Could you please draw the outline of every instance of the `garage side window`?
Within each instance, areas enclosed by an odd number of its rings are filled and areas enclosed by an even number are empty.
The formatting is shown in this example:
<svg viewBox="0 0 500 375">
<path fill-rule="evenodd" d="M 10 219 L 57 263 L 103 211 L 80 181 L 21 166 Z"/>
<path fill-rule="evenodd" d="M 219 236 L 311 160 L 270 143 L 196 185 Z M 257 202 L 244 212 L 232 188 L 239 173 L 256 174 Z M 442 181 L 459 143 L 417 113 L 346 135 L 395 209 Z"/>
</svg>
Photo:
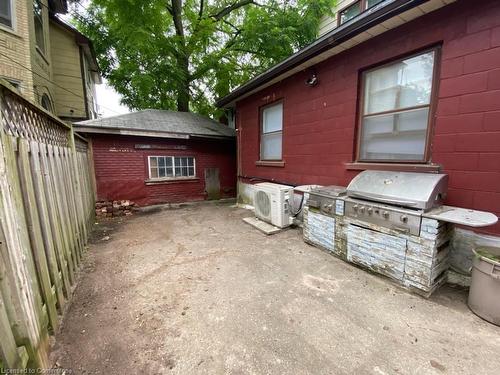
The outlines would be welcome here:
<svg viewBox="0 0 500 375">
<path fill-rule="evenodd" d="M 263 108 L 261 112 L 261 133 L 260 156 L 261 160 L 282 160 L 282 136 L 283 114 L 283 103 L 278 103 Z"/>
<path fill-rule="evenodd" d="M 435 67 L 436 49 L 434 49 L 375 68 L 363 73 L 362 78 L 363 89 L 362 94 L 358 155 L 358 160 L 363 161 L 412 162 L 423 162 L 427 160 L 427 143 L 431 113 L 431 105 Z"/>
<path fill-rule="evenodd" d="M 195 177 L 195 157 L 184 157 L 162 156 L 149 156 L 149 179 L 162 178 L 176 178 Z"/>
</svg>

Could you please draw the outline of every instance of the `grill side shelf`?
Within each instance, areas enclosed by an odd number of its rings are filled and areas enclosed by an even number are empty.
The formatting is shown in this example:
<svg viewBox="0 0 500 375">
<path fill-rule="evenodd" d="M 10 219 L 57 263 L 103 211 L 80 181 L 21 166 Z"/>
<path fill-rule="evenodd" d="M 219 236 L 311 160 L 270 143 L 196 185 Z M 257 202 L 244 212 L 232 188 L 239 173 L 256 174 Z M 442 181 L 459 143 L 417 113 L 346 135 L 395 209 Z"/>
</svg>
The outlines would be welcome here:
<svg viewBox="0 0 500 375">
<path fill-rule="evenodd" d="M 438 207 L 424 213 L 423 217 L 431 218 L 436 220 L 441 221 L 473 227 L 483 227 L 492 225 L 498 222 L 498 217 L 492 213 L 456 207 L 443 205 L 443 206 Z"/>
</svg>

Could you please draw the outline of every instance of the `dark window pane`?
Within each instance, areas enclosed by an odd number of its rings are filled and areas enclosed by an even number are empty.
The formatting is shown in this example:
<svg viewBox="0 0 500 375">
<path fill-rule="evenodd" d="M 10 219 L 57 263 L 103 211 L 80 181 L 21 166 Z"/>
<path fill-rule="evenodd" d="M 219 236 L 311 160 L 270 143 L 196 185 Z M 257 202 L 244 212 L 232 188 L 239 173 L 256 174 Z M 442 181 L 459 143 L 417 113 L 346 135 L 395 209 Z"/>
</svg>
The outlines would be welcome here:
<svg viewBox="0 0 500 375">
<path fill-rule="evenodd" d="M 159 170 L 159 177 L 165 177 L 166 175 L 166 171 L 164 167 L 160 167 Z"/>
<path fill-rule="evenodd" d="M 169 167 L 166 168 L 166 173 L 167 177 L 173 177 L 173 168 Z"/>
<path fill-rule="evenodd" d="M 185 158 L 182 158 L 182 166 L 187 166 L 187 158 L 183 157 Z"/>
<path fill-rule="evenodd" d="M 12 27 L 12 21 L 11 4 L 11 0 L 0 0 L 0 24 L 2 24 L 9 27 Z"/>
<path fill-rule="evenodd" d="M 166 157 L 166 165 L 167 167 L 171 167 L 172 165 L 172 158 L 170 157 Z"/>
<path fill-rule="evenodd" d="M 194 167 L 189 167 L 188 170 L 188 176 L 192 176 L 196 175 L 194 173 Z"/>
<path fill-rule="evenodd" d="M 176 157 L 175 160 L 175 166 L 181 166 L 181 161 L 179 157 Z"/>
<path fill-rule="evenodd" d="M 160 167 L 164 167 L 165 165 L 165 157 L 159 157 L 158 160 L 158 164 Z"/>
<path fill-rule="evenodd" d="M 367 0 L 366 3 L 367 8 L 369 8 L 385 0 Z"/>
<path fill-rule="evenodd" d="M 150 177 L 153 178 L 157 178 L 158 176 L 158 169 L 155 167 L 151 167 L 150 173 Z"/>
<path fill-rule="evenodd" d="M 342 24 L 352 19 L 358 15 L 360 14 L 360 3 L 359 1 L 345 9 L 339 13 L 340 20 L 340 24 Z"/>
<path fill-rule="evenodd" d="M 189 166 L 193 167 L 194 165 L 194 159 L 193 157 L 189 157 L 188 160 L 188 166 Z"/>
</svg>

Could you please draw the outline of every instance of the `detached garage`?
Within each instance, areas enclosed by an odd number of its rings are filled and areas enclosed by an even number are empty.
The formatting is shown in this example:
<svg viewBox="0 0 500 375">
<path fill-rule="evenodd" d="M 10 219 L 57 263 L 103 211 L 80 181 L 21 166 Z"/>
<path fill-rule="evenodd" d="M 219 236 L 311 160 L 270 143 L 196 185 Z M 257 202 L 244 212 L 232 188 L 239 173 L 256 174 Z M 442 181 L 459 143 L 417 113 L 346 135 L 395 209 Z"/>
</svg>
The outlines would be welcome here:
<svg viewBox="0 0 500 375">
<path fill-rule="evenodd" d="M 97 200 L 132 200 L 140 205 L 181 202 L 234 197 L 236 190 L 236 156 L 235 131 L 227 126 L 196 114 L 159 110 L 146 110 L 133 113 L 112 117 L 75 123 L 75 130 L 90 139 L 94 164 L 97 196 Z"/>
</svg>

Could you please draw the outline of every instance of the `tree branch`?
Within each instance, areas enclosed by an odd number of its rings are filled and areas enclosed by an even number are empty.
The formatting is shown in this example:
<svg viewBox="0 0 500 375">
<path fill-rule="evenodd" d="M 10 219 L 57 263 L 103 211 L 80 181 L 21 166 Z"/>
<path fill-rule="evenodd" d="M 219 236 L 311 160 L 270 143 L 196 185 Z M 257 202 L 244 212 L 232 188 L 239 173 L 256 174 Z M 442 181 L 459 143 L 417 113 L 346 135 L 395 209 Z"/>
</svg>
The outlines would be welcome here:
<svg viewBox="0 0 500 375">
<path fill-rule="evenodd" d="M 201 20 L 202 16 L 203 16 L 204 8 L 204 0 L 200 0 L 200 5 L 198 15 L 198 21 Z"/>
<path fill-rule="evenodd" d="M 259 6 L 261 5 L 259 4 L 253 0 L 240 0 L 218 11 L 217 13 L 210 15 L 210 17 L 215 19 L 217 21 L 221 19 L 235 10 L 236 10 L 247 5 L 252 4 Z"/>
</svg>

